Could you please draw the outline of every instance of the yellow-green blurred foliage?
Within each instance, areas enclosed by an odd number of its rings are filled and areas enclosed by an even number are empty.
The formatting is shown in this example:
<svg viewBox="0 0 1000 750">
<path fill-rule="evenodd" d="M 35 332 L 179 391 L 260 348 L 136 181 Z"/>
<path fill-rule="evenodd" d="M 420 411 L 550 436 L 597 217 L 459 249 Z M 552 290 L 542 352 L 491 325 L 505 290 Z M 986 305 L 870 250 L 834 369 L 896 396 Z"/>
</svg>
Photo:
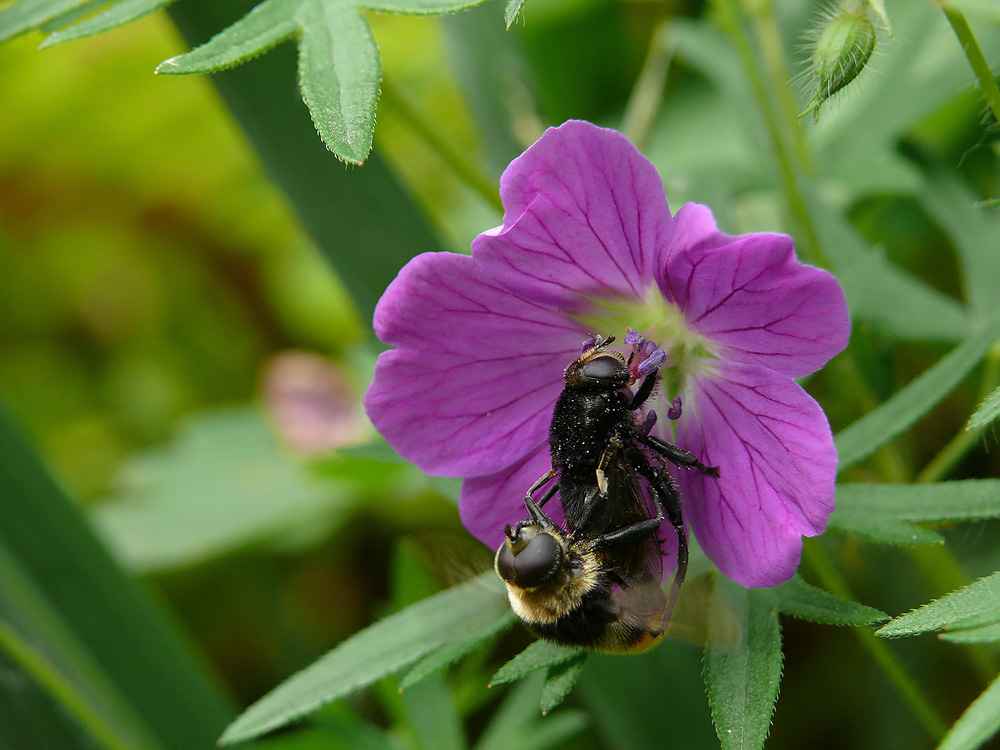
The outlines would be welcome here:
<svg viewBox="0 0 1000 750">
<path fill-rule="evenodd" d="M 166 17 L 161 14 L 121 30 L 50 50 L 36 51 L 39 34 L 0 47 L 0 90 L 5 116 L 0 119 L 0 392 L 73 493 L 85 498 L 103 492 L 118 461 L 140 444 L 165 438 L 176 417 L 205 402 L 246 400 L 253 392 L 258 368 L 270 350 L 291 344 L 335 350 L 361 335 L 345 296 L 309 245 L 282 197 L 261 172 L 255 157 L 205 77 L 154 77 L 155 64 L 185 47 Z"/>
</svg>

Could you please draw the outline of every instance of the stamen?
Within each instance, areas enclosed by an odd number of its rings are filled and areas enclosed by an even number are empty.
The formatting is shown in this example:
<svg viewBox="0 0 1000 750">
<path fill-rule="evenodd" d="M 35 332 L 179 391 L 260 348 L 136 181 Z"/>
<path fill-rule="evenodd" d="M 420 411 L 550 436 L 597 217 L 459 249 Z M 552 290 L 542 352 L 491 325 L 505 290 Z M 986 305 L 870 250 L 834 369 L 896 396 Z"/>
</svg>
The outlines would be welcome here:
<svg viewBox="0 0 1000 750">
<path fill-rule="evenodd" d="M 682 402 L 680 397 L 677 396 L 673 399 L 672 404 L 667 413 L 667 417 L 672 420 L 678 420 L 682 413 Z"/>
<path fill-rule="evenodd" d="M 666 354 L 663 350 L 657 349 L 641 362 L 640 362 L 637 369 L 640 375 L 647 375 L 657 370 L 662 366 L 666 359 Z"/>
<path fill-rule="evenodd" d="M 655 425 L 657 421 L 657 414 L 654 410 L 650 410 L 646 415 L 639 429 L 642 435 L 649 435 L 652 429 Z"/>
<path fill-rule="evenodd" d="M 584 341 L 581 345 L 581 353 L 584 353 L 594 348 L 598 345 L 598 338 L 592 336 Z"/>
</svg>

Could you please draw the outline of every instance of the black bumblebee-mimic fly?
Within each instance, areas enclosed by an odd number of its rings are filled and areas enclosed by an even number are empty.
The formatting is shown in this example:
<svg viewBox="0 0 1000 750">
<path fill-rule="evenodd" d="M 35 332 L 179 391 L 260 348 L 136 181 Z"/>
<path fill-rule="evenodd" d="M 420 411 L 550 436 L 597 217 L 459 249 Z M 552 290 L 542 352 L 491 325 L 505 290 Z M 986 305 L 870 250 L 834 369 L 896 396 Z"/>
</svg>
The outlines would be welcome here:
<svg viewBox="0 0 1000 750">
<path fill-rule="evenodd" d="M 564 388 L 555 405 L 550 430 L 552 469 L 531 486 L 525 498 L 529 518 L 505 530 L 507 538 L 495 555 L 495 570 L 505 582 L 512 608 L 527 628 L 538 636 L 563 644 L 616 653 L 640 652 L 652 647 L 663 636 L 687 568 L 688 552 L 679 493 L 666 468 L 666 461 L 718 476 L 718 467 L 705 467 L 695 456 L 649 434 L 652 421 L 638 422 L 638 412 L 656 388 L 659 366 L 631 369 L 635 352 L 627 362 L 621 354 L 608 348 L 613 339 L 599 339 L 565 370 Z M 678 538 L 677 569 L 668 595 L 661 588 L 662 554 L 657 534 L 664 518 L 669 520 Z M 541 508 L 558 490 L 566 521 L 566 532 L 550 520 Z M 532 494 L 554 480 L 537 504 Z M 634 394 L 628 389 L 640 376 L 643 380 Z M 643 480 L 652 502 L 648 498 L 639 479 Z"/>
</svg>

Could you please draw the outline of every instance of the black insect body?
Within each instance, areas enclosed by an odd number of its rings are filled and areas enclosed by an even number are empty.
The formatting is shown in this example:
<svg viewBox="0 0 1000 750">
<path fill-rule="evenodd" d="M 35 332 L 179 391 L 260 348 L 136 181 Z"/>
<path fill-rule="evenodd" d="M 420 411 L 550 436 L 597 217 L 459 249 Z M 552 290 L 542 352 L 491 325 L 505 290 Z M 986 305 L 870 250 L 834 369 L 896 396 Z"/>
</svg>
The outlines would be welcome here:
<svg viewBox="0 0 1000 750">
<path fill-rule="evenodd" d="M 569 645 L 578 645 L 601 651 L 636 652 L 651 648 L 663 635 L 687 567 L 688 553 L 679 494 L 664 460 L 718 476 L 718 468 L 704 466 L 693 455 L 648 434 L 650 425 L 640 424 L 636 416 L 657 385 L 658 370 L 649 367 L 634 395 L 628 388 L 637 377 L 622 355 L 608 347 L 612 340 L 599 340 L 565 371 L 564 388 L 557 401 L 550 429 L 550 445 L 553 467 L 530 488 L 525 499 L 529 519 L 507 529 L 507 539 L 497 552 L 495 568 L 505 581 L 513 609 L 528 628 L 541 637 Z M 677 570 L 668 595 L 661 590 L 662 556 L 657 535 L 664 517 L 670 521 L 678 538 Z M 567 532 L 557 527 L 540 508 L 559 491 Z M 533 494 L 551 481 L 551 485 L 536 504 Z"/>
</svg>

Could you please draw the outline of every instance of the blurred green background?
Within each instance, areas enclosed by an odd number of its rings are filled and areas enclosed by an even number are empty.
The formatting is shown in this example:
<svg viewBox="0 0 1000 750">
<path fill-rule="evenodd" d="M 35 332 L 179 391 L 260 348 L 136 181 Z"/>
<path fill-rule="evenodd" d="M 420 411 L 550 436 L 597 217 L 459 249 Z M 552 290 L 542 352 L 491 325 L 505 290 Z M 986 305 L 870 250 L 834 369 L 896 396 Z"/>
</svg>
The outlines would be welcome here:
<svg viewBox="0 0 1000 750">
<path fill-rule="evenodd" d="M 346 291 L 312 243 L 207 77 L 153 77 L 155 64 L 188 48 L 167 15 L 161 13 L 106 35 L 40 52 L 35 33 L 0 48 L 0 396 L 70 496 L 86 510 L 115 554 L 173 612 L 232 706 L 244 706 L 392 607 L 462 576 L 442 570 L 483 568 L 490 556 L 467 539 L 454 511 L 455 483 L 429 481 L 386 455 L 356 407 L 379 348 Z M 445 19 L 370 15 L 391 90 L 381 101 L 374 145 L 425 214 L 442 248 L 464 252 L 476 234 L 500 222 L 495 207 L 456 178 L 415 127 L 407 102 L 491 179 L 547 126 L 574 116 L 619 125 L 659 21 L 674 17 L 676 53 L 643 148 L 662 172 L 673 207 L 692 198 L 710 203 L 726 231 L 790 230 L 756 114 L 731 52 L 716 59 L 712 10 L 692 1 L 529 0 L 523 21 L 505 35 L 495 2 Z M 955 303 L 965 302 L 956 263 L 956 233 L 934 215 L 946 188 L 966 205 L 1000 196 L 998 128 L 984 112 L 959 47 L 929 3 L 888 3 L 898 30 L 864 79 L 815 126 L 807 122 L 824 199 L 859 236 Z M 848 631 L 786 621 L 786 674 L 769 747 L 925 747 L 928 740 Z M 701 684 L 698 648 L 671 642 L 642 662 L 596 657 L 566 709 L 566 747 L 647 747 L 651 736 L 680 747 L 716 747 Z M 944 593 L 953 579 L 905 553 L 833 534 L 822 543 L 838 557 L 860 600 L 895 614 Z M 317 737 L 290 733 L 276 747 L 426 746 L 419 709 L 384 686 L 322 714 Z M 974 376 L 894 446 L 896 460 L 881 453 L 850 471 L 850 479 L 908 480 L 960 430 L 980 399 L 983 383 Z M 285 432 L 274 360 L 284 362 L 351 426 L 347 440 L 363 447 L 311 457 Z M 950 350 L 953 339 L 901 341 L 862 323 L 850 345 L 876 404 Z M 946 645 L 927 638 L 893 644 L 947 717 L 953 720 L 982 689 L 982 679 Z M 472 737 L 479 736 L 499 697 L 486 691 L 484 675 L 528 640 L 518 631 L 456 671 L 451 696 Z M 969 577 L 1000 568 L 995 522 L 950 529 L 948 540 Z M 874 406 L 845 392 L 846 371 L 837 362 L 809 383 L 838 430 Z M 803 68 L 801 37 L 818 5 L 779 2 L 776 25 L 795 72 Z M 670 695 L 675 713 L 659 714 L 645 695 L 616 696 L 608 689 L 622 669 L 648 673 L 645 684 Z M 987 478 L 999 472 L 993 434 L 986 434 L 950 475 Z M 498 61 L 492 96 L 473 97 L 480 69 L 464 63 L 478 44 Z M 997 61 L 999 29 L 985 22 L 976 28 Z M 913 43 L 921 52 L 900 68 L 893 62 Z M 392 727 L 376 739 L 357 727 Z M 292 350 L 322 358 L 289 360 Z M 576 734 L 587 720 L 600 731 Z"/>
</svg>

